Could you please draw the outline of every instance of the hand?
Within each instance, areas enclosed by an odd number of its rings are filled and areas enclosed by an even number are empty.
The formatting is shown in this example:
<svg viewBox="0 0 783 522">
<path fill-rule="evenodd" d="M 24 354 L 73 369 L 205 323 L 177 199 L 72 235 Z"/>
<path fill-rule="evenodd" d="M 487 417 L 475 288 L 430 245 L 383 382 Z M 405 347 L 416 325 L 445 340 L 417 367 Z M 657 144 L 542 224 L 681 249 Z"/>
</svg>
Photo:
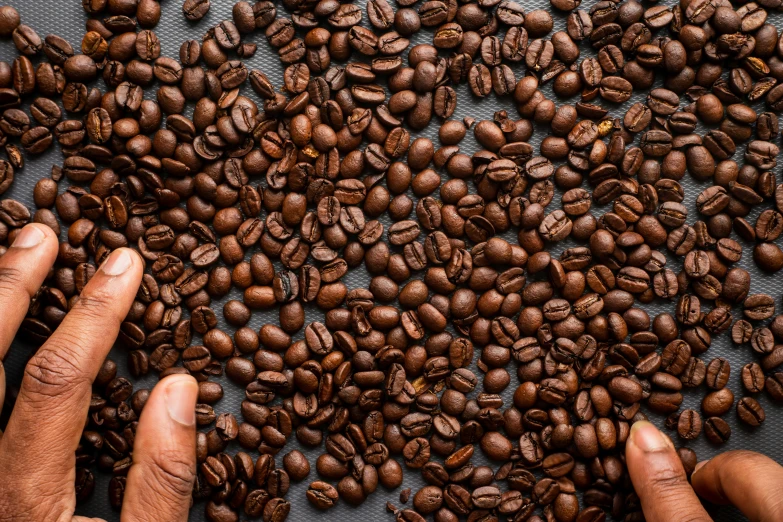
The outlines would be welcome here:
<svg viewBox="0 0 783 522">
<path fill-rule="evenodd" d="M 117 249 L 101 265 L 59 327 L 30 360 L 25 370 L 18 398 L 5 432 L 0 437 L 0 512 L 4 521 L 43 520 L 60 522 L 94 520 L 74 516 L 76 505 L 75 480 L 76 474 L 75 453 L 88 412 L 93 382 L 116 338 L 120 325 L 131 306 L 142 277 L 143 265 L 141 258 L 131 249 Z M 198 385 L 191 376 L 175 375 L 163 379 L 153 390 L 142 413 L 136 434 L 132 466 L 128 474 L 122 521 L 186 521 L 195 474 L 195 407 Z M 52 230 L 41 224 L 30 224 L 24 228 L 0 260 L 0 310 L 4 311 L 0 325 L 0 361 L 6 353 L 27 311 L 31 298 L 42 284 L 58 254 L 58 241 Z M 0 363 L 0 405 L 5 392 L 4 371 Z"/>
<path fill-rule="evenodd" d="M 632 427 L 626 450 L 626 459 L 629 473 L 640 500 L 647 522 L 708 522 L 712 520 L 701 504 L 697 495 L 715 504 L 731 504 L 740 509 L 751 522 L 779 522 L 783 507 L 783 468 L 771 459 L 757 453 L 746 451 L 732 451 L 724 453 L 708 461 L 699 463 L 691 477 L 692 488 L 689 483 L 680 460 L 670 439 L 648 422 L 637 422 Z"/>
</svg>

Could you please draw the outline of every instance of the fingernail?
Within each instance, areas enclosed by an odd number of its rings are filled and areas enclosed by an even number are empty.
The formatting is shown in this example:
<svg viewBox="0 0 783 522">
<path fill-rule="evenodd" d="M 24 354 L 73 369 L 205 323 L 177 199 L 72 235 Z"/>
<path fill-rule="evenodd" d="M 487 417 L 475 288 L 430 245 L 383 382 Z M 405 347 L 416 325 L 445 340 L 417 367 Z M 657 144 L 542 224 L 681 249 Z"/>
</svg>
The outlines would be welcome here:
<svg viewBox="0 0 783 522">
<path fill-rule="evenodd" d="M 710 460 L 705 460 L 697 463 L 691 476 L 692 477 L 697 474 L 697 472 L 705 466 L 709 461 Z"/>
<path fill-rule="evenodd" d="M 638 421 L 631 426 L 630 437 L 632 442 L 644 452 L 655 452 L 672 446 L 667 437 L 662 433 L 652 424 L 646 421 Z"/>
<path fill-rule="evenodd" d="M 186 426 L 191 426 L 195 424 L 195 405 L 198 393 L 198 386 L 193 378 L 177 378 L 166 387 L 166 401 L 169 414 L 171 418 L 177 422 Z"/>
<path fill-rule="evenodd" d="M 112 276 L 118 276 L 126 272 L 133 264 L 132 254 L 126 249 L 118 249 L 111 253 L 106 261 L 101 265 L 100 270 L 107 275 Z"/>
<path fill-rule="evenodd" d="M 23 228 L 14 241 L 11 248 L 32 248 L 42 243 L 45 238 L 45 234 L 36 226 L 27 225 Z"/>
</svg>

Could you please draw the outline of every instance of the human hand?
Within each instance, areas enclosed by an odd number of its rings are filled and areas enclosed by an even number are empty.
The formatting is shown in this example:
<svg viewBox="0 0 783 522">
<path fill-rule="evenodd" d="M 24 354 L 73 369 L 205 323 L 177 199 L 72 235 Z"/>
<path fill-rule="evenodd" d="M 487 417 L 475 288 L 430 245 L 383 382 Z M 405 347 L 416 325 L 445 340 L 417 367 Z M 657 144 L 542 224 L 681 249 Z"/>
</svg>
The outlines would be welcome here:
<svg viewBox="0 0 783 522">
<path fill-rule="evenodd" d="M 75 453 L 88 412 L 93 382 L 116 338 L 120 325 L 131 306 L 142 277 L 143 265 L 141 258 L 130 249 L 117 249 L 101 265 L 59 327 L 26 365 L 18 398 L 4 434 L 0 434 L 0 516 L 5 521 L 45 520 L 58 522 L 95 520 L 74 516 L 76 505 L 76 468 Z M 132 466 L 129 470 L 121 521 L 186 521 L 195 474 L 195 404 L 199 387 L 194 379 L 185 375 L 173 375 L 162 380 L 153 390 L 142 412 L 135 438 Z M 6 353 L 35 293 L 44 281 L 58 254 L 58 241 L 52 230 L 41 224 L 26 225 L 0 260 L 0 310 L 4 311 L 0 325 L 0 361 Z M 5 394 L 5 374 L 0 363 L 0 405 Z"/>
<path fill-rule="evenodd" d="M 779 522 L 783 508 L 783 468 L 770 458 L 757 453 L 746 451 L 730 451 L 697 465 L 689 483 L 681 462 L 670 439 L 649 422 L 637 422 L 632 427 L 626 450 L 626 461 L 629 473 L 640 500 L 647 522 L 671 522 L 675 521 L 708 522 L 712 520 L 703 507 L 697 495 L 715 504 L 731 504 L 740 509 L 751 522 Z"/>
</svg>

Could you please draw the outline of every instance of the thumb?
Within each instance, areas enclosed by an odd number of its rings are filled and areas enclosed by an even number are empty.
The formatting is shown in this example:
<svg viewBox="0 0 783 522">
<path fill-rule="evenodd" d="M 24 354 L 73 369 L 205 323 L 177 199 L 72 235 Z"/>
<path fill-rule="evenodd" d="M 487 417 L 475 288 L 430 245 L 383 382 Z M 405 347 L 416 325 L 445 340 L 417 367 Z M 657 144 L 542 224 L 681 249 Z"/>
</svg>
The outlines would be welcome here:
<svg viewBox="0 0 783 522">
<path fill-rule="evenodd" d="M 752 521 L 768 521 L 779 520 L 780 513 L 783 512 L 783 467 L 768 457 L 748 451 L 732 451 L 717 456 L 698 467 L 692 478 L 694 488 L 704 499 L 717 504 L 731 503 L 741 510 Z"/>
<path fill-rule="evenodd" d="M 649 422 L 641 421 L 633 424 L 626 448 L 626 464 L 635 489 L 640 499 L 647 522 L 668 522 L 684 520 L 691 522 L 711 522 L 711 519 L 703 507 L 689 484 L 680 460 L 670 439 Z"/>
<path fill-rule="evenodd" d="M 199 386 L 190 375 L 172 375 L 162 380 L 155 386 L 142 412 L 134 443 L 133 464 L 129 471 L 121 518 L 122 522 L 150 522 L 162 520 L 174 522 L 183 522 L 187 521 L 196 469 L 196 454 L 195 406 Z"/>
</svg>

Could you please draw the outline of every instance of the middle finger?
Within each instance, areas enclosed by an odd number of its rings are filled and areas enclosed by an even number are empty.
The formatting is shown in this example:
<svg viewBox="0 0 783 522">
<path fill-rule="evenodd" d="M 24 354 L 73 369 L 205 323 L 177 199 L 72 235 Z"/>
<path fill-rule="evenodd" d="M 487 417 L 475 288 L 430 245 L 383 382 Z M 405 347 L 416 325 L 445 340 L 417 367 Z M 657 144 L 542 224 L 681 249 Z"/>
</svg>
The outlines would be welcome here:
<svg viewBox="0 0 783 522">
<path fill-rule="evenodd" d="M 670 439 L 646 421 L 639 421 L 633 424 L 630 437 L 626 446 L 626 459 L 628 472 L 638 495 L 647 521 L 652 522 L 668 522 L 679 521 L 700 522 L 712 522 L 689 484 L 681 462 Z"/>
</svg>

